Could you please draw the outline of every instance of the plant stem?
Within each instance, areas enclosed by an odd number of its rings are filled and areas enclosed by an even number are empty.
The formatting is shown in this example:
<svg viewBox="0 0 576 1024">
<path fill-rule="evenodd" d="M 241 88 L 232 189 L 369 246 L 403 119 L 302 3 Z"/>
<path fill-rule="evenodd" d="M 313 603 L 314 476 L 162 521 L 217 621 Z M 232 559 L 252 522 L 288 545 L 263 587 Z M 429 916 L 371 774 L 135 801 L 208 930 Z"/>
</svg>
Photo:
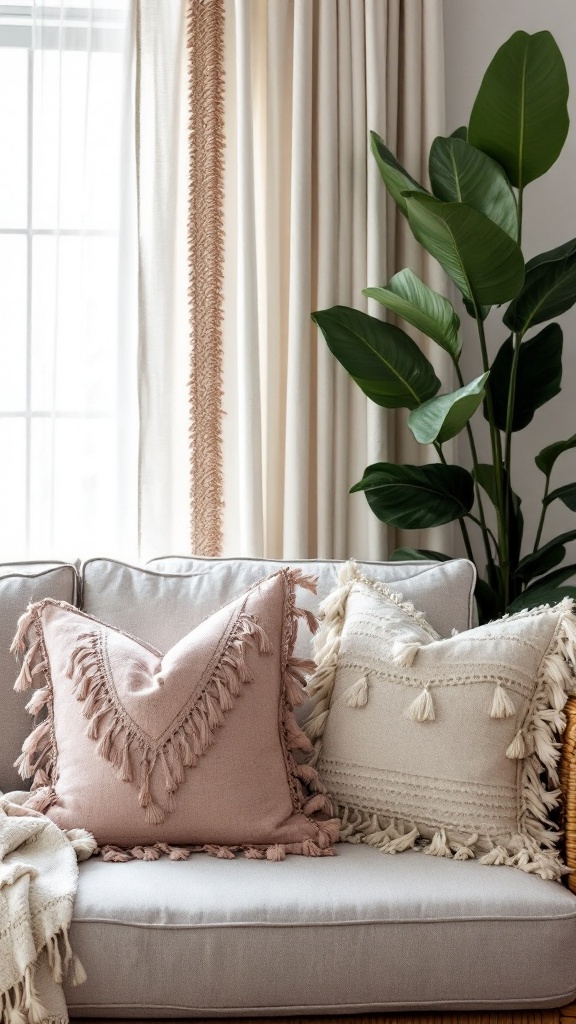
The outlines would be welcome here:
<svg viewBox="0 0 576 1024">
<path fill-rule="evenodd" d="M 534 554 L 538 549 L 543 529 L 545 517 L 547 510 L 546 500 L 548 495 L 550 483 L 550 475 L 547 475 L 543 499 L 542 500 L 542 509 L 538 525 L 533 551 Z"/>
<path fill-rule="evenodd" d="M 513 354 L 509 385 L 506 414 L 505 435 L 504 466 L 506 471 L 505 482 L 505 498 L 504 511 L 506 536 L 509 537 L 510 531 L 510 518 L 512 487 L 512 476 L 511 465 L 513 424 L 517 378 L 522 338 L 521 332 L 514 332 L 512 336 Z M 518 245 L 521 246 L 522 235 L 523 189 L 521 183 L 518 192 Z"/>
<path fill-rule="evenodd" d="M 473 514 L 472 513 L 468 513 L 466 518 L 471 520 L 483 530 L 486 530 L 487 535 L 491 538 L 496 548 L 498 547 L 497 540 L 492 531 L 486 524 L 483 525 L 480 519 Z"/>
<path fill-rule="evenodd" d="M 506 516 L 503 502 L 502 459 L 502 451 L 500 435 L 495 423 L 493 403 L 489 388 L 486 393 L 486 407 L 488 415 L 493 463 L 495 471 L 496 499 L 497 497 L 496 510 L 498 529 L 498 549 L 500 557 L 500 576 L 503 587 L 504 605 L 507 606 L 509 602 L 510 585 L 509 576 L 509 557 L 508 534 L 506 528 Z M 474 308 L 481 350 L 483 367 L 485 372 L 489 370 L 489 365 L 484 326 L 477 306 L 474 300 Z"/>
<path fill-rule="evenodd" d="M 468 559 L 474 563 L 474 556 L 469 534 L 464 518 L 460 517 L 458 520 L 460 527 Z M 438 442 L 434 442 L 434 447 L 443 465 L 447 465 L 447 463 L 440 444 Z"/>
<path fill-rule="evenodd" d="M 497 555 L 499 554 L 498 544 L 492 532 L 488 527 L 484 511 L 481 493 L 481 489 L 475 476 L 474 482 L 476 498 L 478 506 L 481 530 L 488 564 L 495 569 L 495 564 L 488 537 L 489 534 L 494 542 Z M 466 422 L 466 428 L 472 459 L 474 470 L 477 470 L 479 463 L 475 441 L 472 429 L 469 422 Z M 459 365 L 454 358 L 454 363 L 457 377 L 460 387 L 464 387 L 464 380 Z"/>
<path fill-rule="evenodd" d="M 507 535 L 509 535 L 512 484 L 511 483 L 511 465 L 513 422 L 518 368 L 522 335 L 515 332 L 512 336 L 513 354 L 507 403 L 505 433 L 504 465 L 506 469 L 505 488 L 505 518 Z"/>
</svg>

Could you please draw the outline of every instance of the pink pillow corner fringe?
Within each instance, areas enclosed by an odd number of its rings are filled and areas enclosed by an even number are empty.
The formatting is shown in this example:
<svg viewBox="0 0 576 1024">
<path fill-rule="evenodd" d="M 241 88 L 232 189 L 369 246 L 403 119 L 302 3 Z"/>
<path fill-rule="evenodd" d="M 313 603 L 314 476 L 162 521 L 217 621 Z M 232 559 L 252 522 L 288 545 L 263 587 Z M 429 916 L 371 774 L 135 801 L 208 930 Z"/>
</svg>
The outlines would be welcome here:
<svg viewBox="0 0 576 1024">
<path fill-rule="evenodd" d="M 87 736 L 98 742 L 94 751 L 116 769 L 119 781 L 134 782 L 134 749 L 140 750 L 139 801 L 148 824 L 161 824 L 174 805 L 173 795 L 185 779 L 185 768 L 195 766 L 204 752 L 215 742 L 214 730 L 224 722 L 224 714 L 231 710 L 243 684 L 252 680 L 244 657 L 249 647 L 255 647 L 262 656 L 274 653 L 266 633 L 253 616 L 241 611 L 212 675 L 198 701 L 188 711 L 159 751 L 143 747 L 119 701 L 109 687 L 103 662 L 101 630 L 93 629 L 80 633 L 66 670 L 88 722 Z M 229 860 L 242 852 L 247 859 L 284 860 L 287 854 L 310 856 L 330 856 L 339 837 L 340 824 L 315 768 L 294 759 L 295 751 L 308 756 L 314 749 L 294 718 L 293 709 L 306 701 L 304 673 L 314 671 L 315 662 L 292 656 L 299 619 L 304 619 L 313 634 L 319 625 L 313 613 L 295 605 L 295 591 L 298 586 L 316 593 L 316 581 L 299 570 L 283 569 L 289 607 L 282 654 L 282 734 L 287 772 L 294 810 L 302 813 L 317 827 L 316 841 L 307 838 L 298 843 L 226 846 L 214 844 L 175 846 L 163 842 L 127 849 L 105 844 L 97 851 L 104 861 L 155 860 L 164 854 L 173 860 L 187 860 L 194 851 Z M 35 690 L 25 709 L 35 718 L 46 709 L 46 715 L 23 744 L 22 752 L 15 764 L 22 778 L 34 778 L 27 806 L 44 813 L 55 802 L 56 748 L 53 727 L 52 682 L 41 621 L 42 608 L 50 604 L 78 612 L 73 606 L 49 598 L 31 605 L 20 619 L 11 650 L 21 654 L 27 649 L 14 689 L 19 692 Z M 149 783 L 153 772 L 163 772 L 167 800 L 165 809 L 152 800 Z M 35 629 L 36 639 L 28 644 L 30 628 Z"/>
</svg>

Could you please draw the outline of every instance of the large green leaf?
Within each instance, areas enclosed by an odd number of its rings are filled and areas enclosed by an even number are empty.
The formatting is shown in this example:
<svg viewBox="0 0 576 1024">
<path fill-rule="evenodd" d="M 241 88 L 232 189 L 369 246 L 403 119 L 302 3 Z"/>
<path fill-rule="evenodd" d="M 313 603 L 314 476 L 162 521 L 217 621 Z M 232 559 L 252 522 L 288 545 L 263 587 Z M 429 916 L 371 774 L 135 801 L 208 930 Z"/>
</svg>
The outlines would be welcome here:
<svg viewBox="0 0 576 1024">
<path fill-rule="evenodd" d="M 391 526 L 403 529 L 424 529 L 445 524 L 466 515 L 471 509 L 474 499 L 473 480 L 469 473 L 460 467 L 437 464 L 418 466 L 378 463 L 367 467 L 361 481 L 351 488 L 351 492 L 364 491 L 371 509 L 379 519 Z"/>
<path fill-rule="evenodd" d="M 566 597 L 576 600 L 576 587 L 566 586 L 562 586 L 555 588 L 554 586 L 540 589 L 530 589 L 525 591 L 521 594 L 509 605 L 508 612 L 513 613 L 528 608 L 537 607 L 543 604 L 555 605 L 559 603 Z"/>
<path fill-rule="evenodd" d="M 390 561 L 409 561 L 413 560 L 436 561 L 450 561 L 452 557 L 433 550 L 423 549 L 416 549 L 405 547 L 401 547 L 396 549 L 390 556 Z"/>
<path fill-rule="evenodd" d="M 524 333 L 532 326 L 559 316 L 573 306 L 576 301 L 576 239 L 572 239 L 556 248 L 535 257 L 526 264 L 526 276 L 522 290 L 506 311 L 502 321 L 513 331 Z"/>
<path fill-rule="evenodd" d="M 562 370 L 562 350 L 563 338 L 562 331 L 558 324 L 550 324 L 535 336 L 521 343 L 518 362 L 512 430 L 517 431 L 522 429 L 532 420 L 536 410 L 558 394 L 561 390 Z M 500 430 L 505 430 L 509 387 L 513 356 L 513 346 L 511 336 L 502 345 L 493 362 L 487 387 L 492 397 L 495 423 Z"/>
<path fill-rule="evenodd" d="M 576 539 L 576 530 L 571 530 L 557 536 L 536 551 L 526 556 L 520 561 L 516 571 L 516 576 L 522 580 L 527 581 L 552 569 L 562 561 L 566 554 L 564 545 Z"/>
<path fill-rule="evenodd" d="M 547 574 L 539 579 L 528 587 L 527 591 L 532 592 L 546 588 L 553 587 L 557 587 L 576 574 L 576 564 L 568 564 Z"/>
<path fill-rule="evenodd" d="M 557 499 L 561 500 L 571 511 L 576 511 L 576 483 L 570 483 L 562 486 L 549 493 L 546 498 L 545 503 L 547 506 L 553 501 Z"/>
<path fill-rule="evenodd" d="M 515 573 L 516 578 L 524 582 L 531 580 L 548 572 L 563 561 L 566 553 L 566 549 L 562 543 L 552 542 L 543 548 L 521 560 Z"/>
<path fill-rule="evenodd" d="M 519 224 L 517 203 L 505 173 L 501 166 L 480 150 L 460 138 L 438 138 L 433 141 L 429 158 L 429 173 L 434 196 L 446 202 L 461 202 L 484 214 L 517 242 Z"/>
<path fill-rule="evenodd" d="M 491 464 L 479 463 L 473 471 L 473 476 L 477 483 L 481 486 L 488 496 L 493 505 L 497 508 L 498 502 L 495 467 Z"/>
<path fill-rule="evenodd" d="M 500 47 L 486 71 L 473 107 L 468 132 L 468 141 L 489 155 L 503 166 L 513 187 L 522 187 L 546 172 L 558 158 L 567 136 L 569 121 L 567 110 L 568 82 L 565 64 L 560 51 L 551 33 L 544 31 L 529 35 L 523 31 L 517 31 Z"/>
<path fill-rule="evenodd" d="M 401 329 L 364 313 L 347 307 L 335 306 L 330 309 L 313 313 L 312 318 L 320 328 L 332 353 L 350 374 L 365 394 L 376 403 L 387 408 L 405 408 L 412 409 L 436 394 L 440 385 L 432 366 L 412 339 Z"/>
<path fill-rule="evenodd" d="M 371 149 L 388 192 L 395 202 L 402 213 L 406 216 L 406 205 L 403 193 L 407 191 L 418 191 L 428 195 L 427 190 L 413 178 L 406 171 L 386 146 L 383 139 L 373 130 L 370 134 L 371 142 Z"/>
<path fill-rule="evenodd" d="M 431 338 L 457 361 L 459 357 L 462 343 L 458 333 L 460 325 L 460 320 L 450 302 L 423 282 L 411 269 L 406 268 L 393 276 L 385 287 L 365 288 L 363 294 L 378 301 L 388 309 Z"/>
<path fill-rule="evenodd" d="M 429 444 L 435 441 L 441 444 L 455 436 L 461 431 L 482 402 L 485 394 L 485 385 L 490 373 L 486 372 L 468 384 L 451 393 L 434 397 L 412 411 L 408 419 L 408 424 L 416 440 L 422 444 Z"/>
<path fill-rule="evenodd" d="M 430 196 L 410 192 L 406 199 L 409 223 L 415 236 L 429 253 L 437 260 L 452 279 L 464 296 L 479 305 L 490 305 L 507 301 L 519 292 L 524 279 L 524 264 L 522 254 L 517 244 L 485 215 L 464 204 L 456 203 L 444 203 Z"/>
<path fill-rule="evenodd" d="M 536 467 L 549 478 L 557 458 L 563 453 L 576 447 L 576 434 L 574 434 L 565 441 L 560 441 L 552 444 L 544 448 L 535 458 Z"/>
</svg>

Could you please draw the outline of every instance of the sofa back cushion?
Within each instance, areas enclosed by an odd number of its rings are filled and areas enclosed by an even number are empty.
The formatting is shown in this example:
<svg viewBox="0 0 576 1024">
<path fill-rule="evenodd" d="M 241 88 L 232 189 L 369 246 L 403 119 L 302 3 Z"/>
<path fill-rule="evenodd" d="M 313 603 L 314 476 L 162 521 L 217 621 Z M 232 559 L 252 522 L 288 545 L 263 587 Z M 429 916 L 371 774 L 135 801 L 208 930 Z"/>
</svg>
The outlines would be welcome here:
<svg viewBox="0 0 576 1024">
<path fill-rule="evenodd" d="M 18 671 L 14 656 L 9 650 L 18 620 L 29 604 L 48 597 L 74 604 L 77 597 L 77 575 L 74 565 L 42 562 L 0 564 L 0 791 L 5 792 L 23 788 L 22 781 L 13 765 L 30 730 L 30 719 L 25 710 L 26 699 L 22 693 L 14 693 L 13 687 Z"/>
<path fill-rule="evenodd" d="M 108 559 L 97 558 L 86 562 L 83 568 L 82 600 L 81 606 L 84 611 L 142 639 L 165 652 L 184 635 L 220 608 L 235 600 L 251 586 L 285 566 L 302 569 L 304 573 L 318 578 L 318 594 L 304 593 L 300 602 L 317 616 L 320 603 L 334 587 L 341 561 L 277 561 L 257 559 L 162 558 L 139 568 Z M 449 636 L 453 630 L 463 631 L 471 625 L 473 594 L 476 576 L 474 566 L 466 560 L 457 559 L 442 563 L 420 562 L 358 563 L 361 568 L 383 582 L 396 585 L 405 598 L 422 610 L 436 630 L 443 636 Z M 294 652 L 298 657 L 311 657 L 310 635 L 301 627 Z"/>
</svg>

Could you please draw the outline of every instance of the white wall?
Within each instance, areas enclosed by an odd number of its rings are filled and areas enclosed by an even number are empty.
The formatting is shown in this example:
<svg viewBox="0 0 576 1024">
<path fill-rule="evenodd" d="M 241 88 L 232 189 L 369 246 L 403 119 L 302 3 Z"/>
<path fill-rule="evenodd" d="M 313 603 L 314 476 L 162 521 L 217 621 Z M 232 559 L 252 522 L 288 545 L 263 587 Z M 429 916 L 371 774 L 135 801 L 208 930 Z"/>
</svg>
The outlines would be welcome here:
<svg viewBox="0 0 576 1024">
<path fill-rule="evenodd" d="M 556 165 L 542 178 L 531 184 L 525 192 L 524 251 L 527 258 L 576 236 L 576 0 L 444 0 L 447 113 L 447 133 L 467 121 L 481 78 L 497 48 L 516 30 L 522 29 L 530 33 L 547 29 L 555 36 L 566 62 L 571 89 L 570 108 L 572 127 L 563 151 Z M 533 422 L 514 438 L 512 472 L 514 489 L 522 496 L 526 527 L 525 547 L 533 542 L 543 478 L 534 465 L 533 456 L 545 445 L 576 433 L 576 311 L 572 310 L 559 319 L 564 332 L 563 391 L 554 401 L 536 413 Z M 576 529 L 576 515 L 559 502 L 554 502 L 549 511 L 543 539 L 547 540 L 564 530 Z M 462 361 L 465 378 L 470 379 L 480 373 L 473 321 L 464 312 L 465 343 Z M 562 455 L 556 466 L 552 480 L 553 486 L 576 480 L 576 453 Z M 496 312 L 487 320 L 493 353 L 507 334 Z M 576 561 L 576 544 L 571 546 L 571 561 Z M 490 462 L 487 444 L 482 457 Z M 475 422 L 482 429 L 481 414 Z M 462 441 L 462 460 L 466 457 Z"/>
</svg>

